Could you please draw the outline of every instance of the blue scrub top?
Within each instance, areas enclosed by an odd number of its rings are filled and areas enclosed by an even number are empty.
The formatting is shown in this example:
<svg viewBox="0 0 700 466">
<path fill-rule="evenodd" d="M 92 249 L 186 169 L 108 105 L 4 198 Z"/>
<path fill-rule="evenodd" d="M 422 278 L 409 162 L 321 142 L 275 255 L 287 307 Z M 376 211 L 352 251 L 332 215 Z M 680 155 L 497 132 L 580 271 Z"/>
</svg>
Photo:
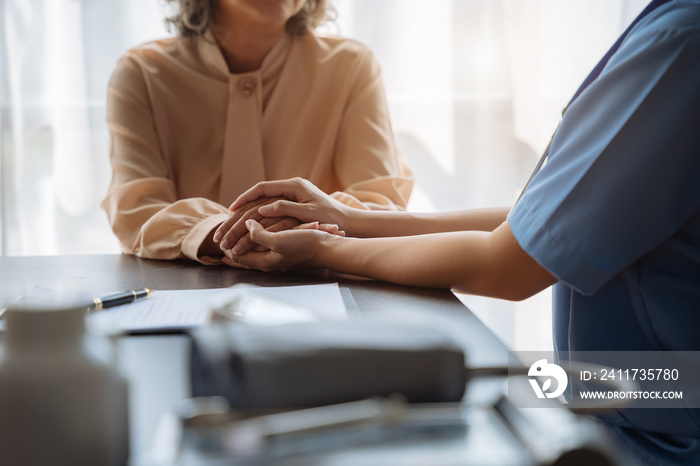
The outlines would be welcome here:
<svg viewBox="0 0 700 466">
<path fill-rule="evenodd" d="M 553 301 L 554 342 L 556 351 L 700 351 L 700 1 L 676 0 L 657 8 L 635 26 L 596 80 L 570 105 L 551 144 L 548 161 L 536 175 L 509 216 L 509 225 L 522 248 L 561 281 L 554 286 Z M 700 410 L 666 409 L 630 409 L 603 418 L 651 465 L 700 465 Z"/>
</svg>

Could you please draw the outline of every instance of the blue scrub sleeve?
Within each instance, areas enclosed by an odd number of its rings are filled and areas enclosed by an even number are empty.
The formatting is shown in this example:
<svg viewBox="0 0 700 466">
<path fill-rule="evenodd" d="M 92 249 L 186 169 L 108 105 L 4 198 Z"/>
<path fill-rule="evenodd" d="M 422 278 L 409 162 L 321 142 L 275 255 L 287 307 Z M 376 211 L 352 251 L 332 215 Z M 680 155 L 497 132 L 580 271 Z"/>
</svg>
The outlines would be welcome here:
<svg viewBox="0 0 700 466">
<path fill-rule="evenodd" d="M 557 278 L 583 294 L 592 294 L 613 277 L 676 232 L 700 206 L 700 108 L 700 42 L 698 18 L 690 17 L 688 27 L 694 34 L 682 29 L 666 30 L 663 23 L 647 25 L 642 33 L 630 35 L 595 82 L 588 87 L 569 108 L 552 142 L 547 163 L 535 176 L 509 217 L 509 225 L 522 248 Z"/>
</svg>

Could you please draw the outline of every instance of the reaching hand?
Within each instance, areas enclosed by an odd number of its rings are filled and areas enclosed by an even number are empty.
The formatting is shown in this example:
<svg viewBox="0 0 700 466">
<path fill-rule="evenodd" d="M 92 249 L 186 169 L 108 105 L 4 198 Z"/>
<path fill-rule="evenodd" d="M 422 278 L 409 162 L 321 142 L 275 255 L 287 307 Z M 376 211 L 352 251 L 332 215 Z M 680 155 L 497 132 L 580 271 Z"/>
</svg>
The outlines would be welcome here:
<svg viewBox="0 0 700 466">
<path fill-rule="evenodd" d="M 246 220 L 252 218 L 261 223 L 264 228 L 271 228 L 275 224 L 278 231 L 291 228 L 301 223 L 292 218 L 287 219 L 271 217 L 263 218 L 258 212 L 259 206 L 275 202 L 278 198 L 259 198 L 240 206 L 235 210 L 230 210 L 229 217 L 217 230 L 214 234 L 214 242 L 221 242 L 220 246 L 222 250 L 230 249 L 244 236 L 248 233 L 245 223 Z M 221 234 L 225 232 L 229 233 L 225 237 Z M 226 229 L 222 230 L 224 225 L 226 225 Z"/>
<path fill-rule="evenodd" d="M 299 226 L 302 222 L 292 217 L 278 216 L 269 216 L 263 217 L 258 211 L 258 207 L 272 203 L 281 198 L 278 197 L 272 198 L 265 198 L 263 197 L 250 202 L 243 205 L 238 209 L 230 211 L 229 217 L 217 230 L 214 235 L 214 241 L 218 243 L 220 240 L 220 247 L 223 251 L 236 247 L 236 253 L 243 254 L 253 247 L 257 247 L 259 251 L 265 250 L 260 246 L 257 246 L 250 240 L 248 232 L 244 222 L 249 219 L 254 219 L 262 225 L 262 227 L 271 232 L 276 232 L 294 228 Z M 333 233 L 337 233 L 339 229 L 334 225 L 322 224 L 316 228 Z M 228 233 L 224 236 L 220 233 L 223 231 Z"/>
<path fill-rule="evenodd" d="M 281 271 L 296 267 L 313 266 L 319 248 L 323 243 L 337 239 L 342 236 L 342 232 L 337 234 L 332 234 L 319 229 L 318 222 L 303 224 L 294 229 L 277 232 L 266 231 L 257 221 L 251 219 L 246 222 L 246 226 L 250 233 L 250 237 L 253 242 L 264 247 L 267 251 L 260 251 L 252 250 L 243 255 L 233 254 L 227 254 L 222 261 L 227 265 L 237 267 L 252 268 L 265 271 Z"/>
<path fill-rule="evenodd" d="M 282 223 L 271 231 L 280 231 L 292 228 L 301 222 L 320 222 L 319 229 L 332 233 L 345 229 L 343 225 L 347 220 L 351 208 L 330 197 L 308 181 L 300 178 L 286 180 L 263 182 L 259 183 L 244 193 L 230 206 L 231 216 L 219 226 L 214 236 L 214 241 L 219 242 L 224 250 L 234 247 L 237 254 L 245 254 L 253 245 L 245 226 L 247 219 L 253 219 L 264 228 L 270 229 L 271 224 Z M 292 219 L 298 219 L 297 223 L 292 225 Z M 277 218 L 277 222 L 269 221 Z"/>
</svg>

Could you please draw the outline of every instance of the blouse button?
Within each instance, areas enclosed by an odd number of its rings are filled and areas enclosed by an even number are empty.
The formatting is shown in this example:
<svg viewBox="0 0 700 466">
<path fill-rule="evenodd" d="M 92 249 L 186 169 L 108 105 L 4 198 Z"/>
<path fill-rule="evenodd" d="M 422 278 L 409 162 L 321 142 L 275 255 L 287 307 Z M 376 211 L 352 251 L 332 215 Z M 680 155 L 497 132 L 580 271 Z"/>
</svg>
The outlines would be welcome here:
<svg viewBox="0 0 700 466">
<path fill-rule="evenodd" d="M 250 96 L 255 90 L 257 86 L 257 82 L 255 78 L 251 77 L 245 77 L 240 79 L 238 83 L 238 88 L 241 94 L 245 96 Z"/>
</svg>

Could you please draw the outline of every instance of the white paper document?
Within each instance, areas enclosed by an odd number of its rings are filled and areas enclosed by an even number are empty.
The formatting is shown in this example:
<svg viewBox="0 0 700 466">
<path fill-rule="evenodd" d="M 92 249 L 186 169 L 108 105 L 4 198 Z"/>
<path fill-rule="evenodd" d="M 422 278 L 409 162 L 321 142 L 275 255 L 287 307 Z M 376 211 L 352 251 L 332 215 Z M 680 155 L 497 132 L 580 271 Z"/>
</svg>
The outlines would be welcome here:
<svg viewBox="0 0 700 466">
<path fill-rule="evenodd" d="M 149 297 L 137 300 L 132 303 L 100 311 L 90 315 L 89 320 L 91 326 L 129 332 L 157 332 L 174 331 L 197 327 L 209 323 L 212 318 L 212 307 L 221 308 L 222 304 L 231 304 L 229 313 L 213 313 L 217 316 L 231 319 L 254 325 L 266 325 L 318 320 L 341 320 L 347 318 L 347 311 L 337 283 L 328 284 L 276 287 L 260 287 L 241 285 L 230 288 L 183 290 L 156 290 Z"/>
</svg>

